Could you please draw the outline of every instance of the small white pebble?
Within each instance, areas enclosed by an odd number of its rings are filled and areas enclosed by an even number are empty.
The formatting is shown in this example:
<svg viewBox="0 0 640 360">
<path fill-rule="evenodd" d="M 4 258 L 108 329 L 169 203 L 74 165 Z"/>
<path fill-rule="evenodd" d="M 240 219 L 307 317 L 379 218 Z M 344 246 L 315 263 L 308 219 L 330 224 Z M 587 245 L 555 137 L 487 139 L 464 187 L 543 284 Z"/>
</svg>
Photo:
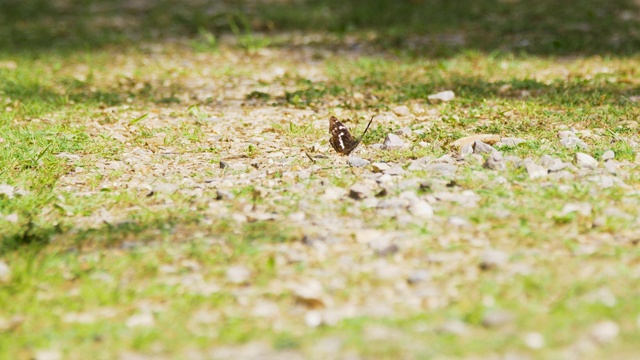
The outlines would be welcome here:
<svg viewBox="0 0 640 360">
<path fill-rule="evenodd" d="M 322 315 L 317 311 L 310 311 L 305 314 L 305 322 L 307 326 L 312 327 L 317 327 L 321 325 L 322 323 Z"/>
<path fill-rule="evenodd" d="M 607 343 L 612 341 L 618 336 L 619 332 L 619 326 L 615 322 L 611 321 L 602 321 L 591 328 L 590 334 L 597 342 L 602 343 Z"/>
<path fill-rule="evenodd" d="M 250 270 L 243 266 L 232 266 L 227 269 L 226 275 L 228 280 L 232 283 L 237 284 L 241 284 L 246 283 L 250 280 L 251 274 Z"/>
<path fill-rule="evenodd" d="M 126 320 L 126 326 L 130 328 L 135 327 L 148 327 L 154 325 L 155 321 L 153 314 L 146 312 L 135 314 Z"/>
<path fill-rule="evenodd" d="M 545 340 L 542 334 L 541 334 L 537 332 L 530 332 L 524 335 L 524 342 L 526 346 L 530 348 L 535 350 L 543 348 L 545 344 Z"/>
<path fill-rule="evenodd" d="M 5 262 L 1 261 L 0 262 L 0 281 L 9 281 L 11 277 L 11 269 Z"/>
<path fill-rule="evenodd" d="M 59 350 L 51 349 L 47 349 L 45 350 L 37 350 L 34 355 L 33 358 L 36 360 L 58 360 L 62 359 L 62 355 L 60 351 Z"/>
</svg>

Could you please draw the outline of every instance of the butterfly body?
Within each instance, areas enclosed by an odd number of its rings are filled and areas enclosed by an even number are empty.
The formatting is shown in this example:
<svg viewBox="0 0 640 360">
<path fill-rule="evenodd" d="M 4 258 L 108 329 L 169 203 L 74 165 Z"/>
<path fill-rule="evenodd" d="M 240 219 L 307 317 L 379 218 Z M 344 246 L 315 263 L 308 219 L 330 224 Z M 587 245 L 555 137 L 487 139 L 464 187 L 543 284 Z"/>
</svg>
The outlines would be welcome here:
<svg viewBox="0 0 640 360">
<path fill-rule="evenodd" d="M 331 116 L 329 129 L 331 136 L 329 141 L 335 151 L 342 155 L 349 155 L 360 143 L 363 137 L 366 133 L 374 117 L 372 117 L 367 127 L 360 138 L 356 140 L 349 131 L 347 127 L 334 116 Z"/>
</svg>

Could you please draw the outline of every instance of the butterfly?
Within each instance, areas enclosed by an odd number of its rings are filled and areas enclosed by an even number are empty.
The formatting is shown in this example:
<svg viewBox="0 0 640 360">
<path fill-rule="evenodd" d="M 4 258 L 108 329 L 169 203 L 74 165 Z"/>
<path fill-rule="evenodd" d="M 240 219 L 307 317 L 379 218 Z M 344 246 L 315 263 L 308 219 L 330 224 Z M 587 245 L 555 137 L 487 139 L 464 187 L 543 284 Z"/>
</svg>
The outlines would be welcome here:
<svg viewBox="0 0 640 360">
<path fill-rule="evenodd" d="M 338 120 L 334 115 L 329 120 L 329 130 L 331 137 L 329 141 L 333 148 L 341 155 L 349 155 L 360 143 L 365 134 L 366 134 L 373 119 L 373 115 L 372 117 L 363 133 L 359 139 L 355 140 L 345 125 Z"/>
</svg>

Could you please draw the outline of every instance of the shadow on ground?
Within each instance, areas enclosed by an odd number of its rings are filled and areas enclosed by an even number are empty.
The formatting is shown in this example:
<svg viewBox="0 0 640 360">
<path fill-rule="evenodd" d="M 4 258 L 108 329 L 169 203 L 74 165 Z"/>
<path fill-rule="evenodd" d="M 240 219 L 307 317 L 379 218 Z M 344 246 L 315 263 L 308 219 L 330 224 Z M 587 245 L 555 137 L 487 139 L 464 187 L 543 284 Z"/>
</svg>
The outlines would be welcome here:
<svg viewBox="0 0 640 360">
<path fill-rule="evenodd" d="M 190 0 L 180 1 L 158 0 L 11 0 L 0 3 L 0 48 L 6 52 L 23 51 L 37 54 L 44 51 L 90 49 L 112 44 L 137 44 L 152 41 L 170 41 L 177 38 L 192 37 L 205 32 L 218 36 L 224 33 L 244 34 L 257 32 L 271 34 L 283 31 L 298 31 L 342 35 L 357 35 L 387 49 L 412 52 L 425 56 L 441 57 L 466 50 L 477 50 L 486 52 L 501 51 L 542 55 L 585 55 L 596 54 L 627 55 L 636 54 L 640 48 L 640 1 L 634 0 L 568 0 L 561 3 L 551 0 L 473 0 L 459 1 L 437 0 L 403 0 L 397 1 L 375 0 L 311 0 L 301 1 L 279 0 L 240 1 L 222 0 Z"/>
</svg>

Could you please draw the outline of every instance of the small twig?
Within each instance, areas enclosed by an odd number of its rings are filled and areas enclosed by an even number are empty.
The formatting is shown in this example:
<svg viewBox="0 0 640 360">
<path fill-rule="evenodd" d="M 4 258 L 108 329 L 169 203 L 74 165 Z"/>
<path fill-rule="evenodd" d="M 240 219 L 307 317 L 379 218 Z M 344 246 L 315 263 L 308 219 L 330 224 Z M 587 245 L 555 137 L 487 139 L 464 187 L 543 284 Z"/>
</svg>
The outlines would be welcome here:
<svg viewBox="0 0 640 360">
<path fill-rule="evenodd" d="M 221 159 L 224 160 L 231 160 L 244 158 L 248 158 L 248 156 L 246 155 L 234 155 L 236 156 L 232 156 Z"/>
<path fill-rule="evenodd" d="M 304 152 L 307 157 L 314 163 L 316 163 L 316 160 L 312 158 L 306 150 Z"/>
</svg>

